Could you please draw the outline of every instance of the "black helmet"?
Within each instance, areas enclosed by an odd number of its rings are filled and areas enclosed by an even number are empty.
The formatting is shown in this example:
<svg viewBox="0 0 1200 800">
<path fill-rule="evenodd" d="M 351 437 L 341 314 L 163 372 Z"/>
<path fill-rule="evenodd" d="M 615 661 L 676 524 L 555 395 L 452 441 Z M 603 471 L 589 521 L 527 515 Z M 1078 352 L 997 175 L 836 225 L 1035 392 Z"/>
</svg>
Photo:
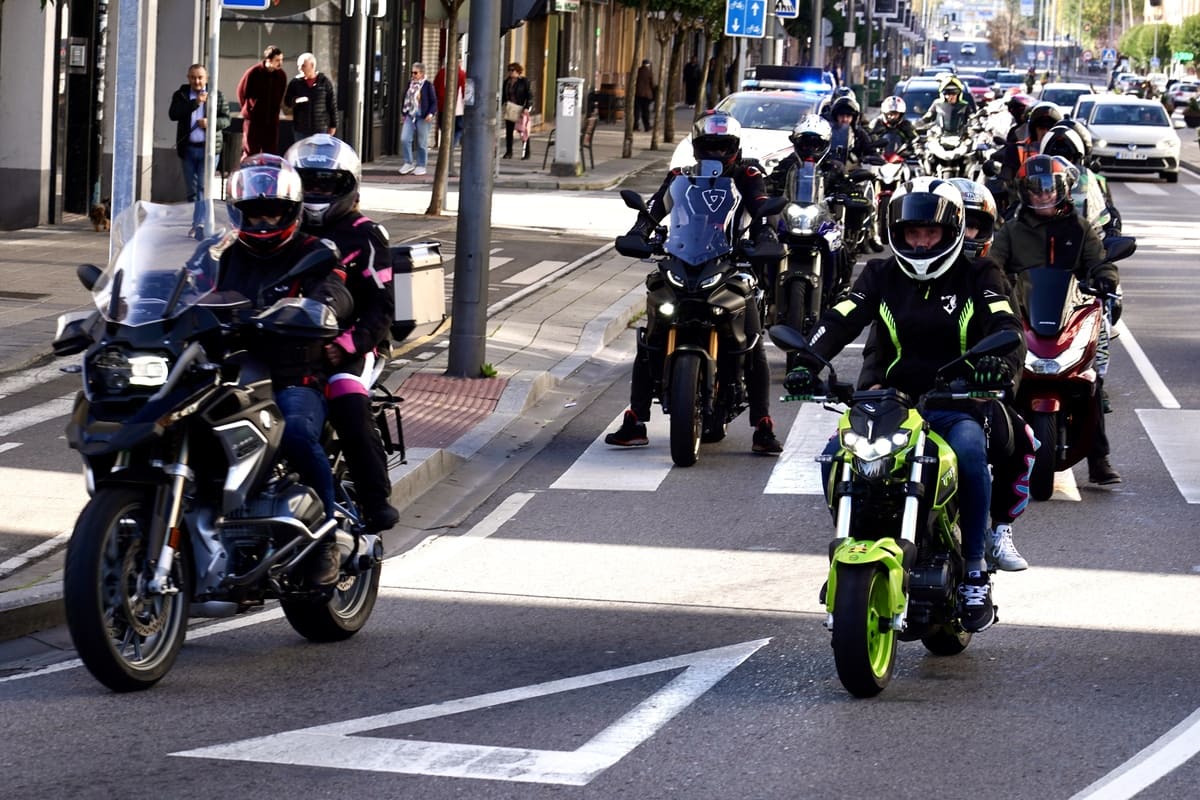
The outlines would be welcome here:
<svg viewBox="0 0 1200 800">
<path fill-rule="evenodd" d="M 948 180 L 925 176 L 913 179 L 896 190 L 888 206 L 889 241 L 901 270 L 916 281 L 927 281 L 938 277 L 948 271 L 962 252 L 964 239 L 964 207 L 961 192 Z M 905 234 L 909 227 L 939 227 L 942 232 L 940 240 L 932 246 L 911 246 Z"/>
<path fill-rule="evenodd" d="M 228 180 L 226 203 L 231 222 L 237 228 L 239 241 L 255 254 L 268 255 L 280 249 L 294 237 L 299 227 L 303 196 L 302 181 L 293 167 L 277 155 L 263 153 L 246 157 Z"/>
<path fill-rule="evenodd" d="M 832 136 L 831 126 L 826 119 L 816 114 L 808 114 L 798 122 L 789 136 L 795 153 L 803 161 L 818 161 L 825 156 L 829 149 Z"/>
<path fill-rule="evenodd" d="M 304 191 L 304 215 L 306 224 L 319 227 L 332 223 L 352 210 L 358 198 L 358 189 L 361 178 L 361 162 L 354 150 L 346 143 L 328 134 L 316 134 L 296 142 L 286 151 L 285 158 L 299 173 Z"/>
<path fill-rule="evenodd" d="M 1041 154 L 1049 156 L 1061 156 L 1071 163 L 1077 166 L 1082 166 L 1085 157 L 1090 149 L 1085 144 L 1074 125 L 1065 119 L 1051 128 L 1041 140 L 1040 149 Z"/>
<path fill-rule="evenodd" d="M 829 110 L 829 115 L 832 120 L 836 121 L 840 115 L 850 115 L 853 117 L 851 125 L 857 123 L 861 111 L 860 107 L 852 93 L 838 98 L 833 102 Z"/>
<path fill-rule="evenodd" d="M 717 160 L 728 166 L 737 160 L 740 150 L 740 124 L 734 117 L 724 112 L 713 111 L 707 112 L 695 121 L 692 131 L 692 141 L 693 155 L 697 161 L 710 160 Z"/>
<path fill-rule="evenodd" d="M 1063 114 L 1056 104 L 1045 102 L 1039 102 L 1029 110 L 1026 120 L 1027 128 L 1033 141 L 1039 141 L 1040 137 L 1034 137 L 1035 128 L 1046 131 L 1063 120 Z"/>
<path fill-rule="evenodd" d="M 1025 160 L 1017 174 L 1017 183 L 1020 200 L 1023 205 L 1037 212 L 1057 212 L 1068 207 L 1071 202 L 1070 194 L 1074 177 L 1068 165 L 1057 157 L 1040 154 Z"/>
</svg>

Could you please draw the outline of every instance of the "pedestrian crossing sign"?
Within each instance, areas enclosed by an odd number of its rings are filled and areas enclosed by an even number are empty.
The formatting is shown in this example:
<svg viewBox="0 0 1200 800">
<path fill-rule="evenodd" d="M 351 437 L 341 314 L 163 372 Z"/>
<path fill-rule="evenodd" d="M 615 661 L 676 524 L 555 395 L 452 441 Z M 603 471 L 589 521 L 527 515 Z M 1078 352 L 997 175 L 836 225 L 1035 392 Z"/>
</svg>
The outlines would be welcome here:
<svg viewBox="0 0 1200 800">
<path fill-rule="evenodd" d="M 776 17 L 783 19 L 790 19 L 798 17 L 798 0 L 774 0 L 774 13 Z"/>
</svg>

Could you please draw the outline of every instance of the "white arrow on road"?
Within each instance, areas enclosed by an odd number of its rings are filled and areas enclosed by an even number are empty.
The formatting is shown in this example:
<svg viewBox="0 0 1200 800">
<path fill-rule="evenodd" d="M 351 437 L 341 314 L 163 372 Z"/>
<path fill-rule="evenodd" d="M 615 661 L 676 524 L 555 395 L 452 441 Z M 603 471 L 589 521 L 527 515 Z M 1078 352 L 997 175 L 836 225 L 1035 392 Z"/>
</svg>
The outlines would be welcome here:
<svg viewBox="0 0 1200 800">
<path fill-rule="evenodd" d="M 171 754 L 175 756 L 313 766 L 394 773 L 551 784 L 584 785 L 619 761 L 769 641 L 763 639 L 554 681 L 371 716 Z M 561 751 L 361 736 L 364 732 L 472 711 L 684 668 L 680 675 L 576 750 Z"/>
</svg>

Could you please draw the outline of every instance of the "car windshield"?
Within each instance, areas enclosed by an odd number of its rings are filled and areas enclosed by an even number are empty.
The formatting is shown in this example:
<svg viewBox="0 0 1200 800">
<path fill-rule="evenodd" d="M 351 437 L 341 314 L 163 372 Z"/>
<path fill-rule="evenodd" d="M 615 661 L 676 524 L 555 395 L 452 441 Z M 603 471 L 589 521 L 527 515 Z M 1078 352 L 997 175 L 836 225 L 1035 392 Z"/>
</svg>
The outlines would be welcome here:
<svg viewBox="0 0 1200 800">
<path fill-rule="evenodd" d="M 1092 125 L 1125 125 L 1136 126 L 1169 127 L 1170 123 L 1164 108 L 1160 105 L 1138 105 L 1107 104 L 1096 106 L 1091 121 Z"/>
<path fill-rule="evenodd" d="M 729 96 L 718 105 L 718 109 L 732 115 L 745 128 L 790 131 L 802 117 L 814 111 L 818 101 L 817 98 L 783 97 L 777 94 L 758 93 Z"/>
<path fill-rule="evenodd" d="M 1079 96 L 1090 93 L 1089 89 L 1077 89 L 1060 88 L 1056 89 L 1047 89 L 1042 94 L 1040 100 L 1062 106 L 1073 106 Z"/>
<path fill-rule="evenodd" d="M 930 88 L 919 88 L 907 90 L 902 94 L 907 110 L 907 116 L 919 116 L 924 114 L 929 108 L 932 103 L 938 99 L 939 95 L 936 87 Z"/>
</svg>

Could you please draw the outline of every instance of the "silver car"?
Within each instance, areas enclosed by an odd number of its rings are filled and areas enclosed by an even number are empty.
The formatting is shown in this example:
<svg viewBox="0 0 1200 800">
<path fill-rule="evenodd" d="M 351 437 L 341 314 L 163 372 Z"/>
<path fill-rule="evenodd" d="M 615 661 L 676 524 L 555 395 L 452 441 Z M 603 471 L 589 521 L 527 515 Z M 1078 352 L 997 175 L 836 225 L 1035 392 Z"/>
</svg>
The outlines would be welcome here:
<svg viewBox="0 0 1200 800">
<path fill-rule="evenodd" d="M 1183 122 L 1173 123 L 1160 101 L 1120 95 L 1104 95 L 1096 98 L 1086 122 L 1095 137 L 1093 152 L 1102 173 L 1125 172 L 1157 174 L 1169 183 L 1177 182 L 1181 142 L 1175 128 L 1182 126 Z"/>
</svg>

